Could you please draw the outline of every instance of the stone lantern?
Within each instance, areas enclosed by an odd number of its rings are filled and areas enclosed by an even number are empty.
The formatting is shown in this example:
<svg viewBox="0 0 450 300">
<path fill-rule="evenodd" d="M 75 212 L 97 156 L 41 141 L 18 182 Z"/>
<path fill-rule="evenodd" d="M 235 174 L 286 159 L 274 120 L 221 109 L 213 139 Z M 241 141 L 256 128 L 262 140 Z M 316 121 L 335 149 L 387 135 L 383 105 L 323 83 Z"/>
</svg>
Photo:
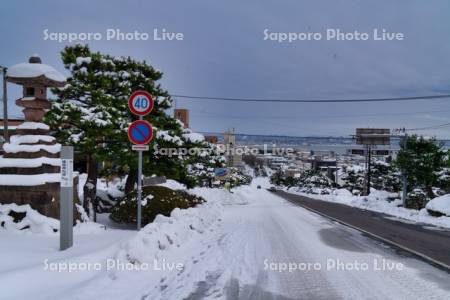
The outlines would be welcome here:
<svg viewBox="0 0 450 300">
<path fill-rule="evenodd" d="M 47 99 L 47 87 L 61 87 L 65 85 L 66 78 L 51 66 L 43 64 L 38 56 L 32 56 L 27 63 L 17 64 L 7 69 L 7 81 L 23 86 L 23 97 L 15 101 L 17 105 L 24 108 L 25 122 L 17 126 L 15 134 L 10 137 L 10 142 L 3 145 L 4 155 L 0 157 L 0 204 L 15 203 L 19 205 L 28 204 L 34 209 L 47 216 L 59 219 L 60 166 L 61 162 L 60 157 L 61 144 L 56 143 L 55 138 L 50 135 L 50 127 L 42 122 L 46 111 L 51 108 L 51 104 Z M 74 199 L 79 199 L 76 195 L 77 181 L 74 185 Z"/>
</svg>

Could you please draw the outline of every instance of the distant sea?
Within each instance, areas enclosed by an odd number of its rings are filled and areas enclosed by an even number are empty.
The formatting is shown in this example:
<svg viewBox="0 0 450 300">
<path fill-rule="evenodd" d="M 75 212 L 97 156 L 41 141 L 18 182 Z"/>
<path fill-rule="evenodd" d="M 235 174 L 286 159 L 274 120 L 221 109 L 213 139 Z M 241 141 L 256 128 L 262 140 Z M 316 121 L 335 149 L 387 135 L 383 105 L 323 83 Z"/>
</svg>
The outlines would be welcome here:
<svg viewBox="0 0 450 300">
<path fill-rule="evenodd" d="M 259 146 L 268 145 L 269 147 L 274 144 L 278 147 L 288 147 L 301 150 L 314 151 L 333 151 L 338 154 L 342 154 L 346 152 L 347 149 L 354 147 L 361 147 L 356 145 L 354 139 L 350 137 L 301 137 L 287 136 L 265 135 L 236 134 L 236 144 L 240 145 L 255 146 Z M 391 146 L 385 146 L 382 148 L 399 149 L 400 138 L 396 137 L 391 137 Z M 219 141 L 223 141 L 223 135 L 215 133 L 203 133 L 206 135 L 213 135 L 218 137 Z M 445 148 L 450 149 L 450 140 L 438 140 L 443 143 Z"/>
</svg>

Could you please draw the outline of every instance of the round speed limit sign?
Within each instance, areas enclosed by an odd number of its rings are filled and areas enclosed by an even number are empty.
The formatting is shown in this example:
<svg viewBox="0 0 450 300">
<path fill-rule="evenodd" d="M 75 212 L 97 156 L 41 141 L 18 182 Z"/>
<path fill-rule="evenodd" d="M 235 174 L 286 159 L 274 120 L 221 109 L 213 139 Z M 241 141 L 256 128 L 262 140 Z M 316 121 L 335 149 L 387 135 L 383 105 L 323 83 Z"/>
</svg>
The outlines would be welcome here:
<svg viewBox="0 0 450 300">
<path fill-rule="evenodd" d="M 133 92 L 128 101 L 128 106 L 131 112 L 136 115 L 140 116 L 144 116 L 151 112 L 153 108 L 154 104 L 152 97 L 147 91 L 146 91 L 141 90 Z"/>
</svg>

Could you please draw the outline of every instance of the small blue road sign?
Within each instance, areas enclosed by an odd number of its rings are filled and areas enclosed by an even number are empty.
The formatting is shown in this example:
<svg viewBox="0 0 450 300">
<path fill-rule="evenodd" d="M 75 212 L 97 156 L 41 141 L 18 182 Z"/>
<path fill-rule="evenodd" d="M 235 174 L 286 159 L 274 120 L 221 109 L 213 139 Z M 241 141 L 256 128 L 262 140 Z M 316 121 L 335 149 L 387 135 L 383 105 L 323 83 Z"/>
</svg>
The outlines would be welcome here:
<svg viewBox="0 0 450 300">
<path fill-rule="evenodd" d="M 128 135 L 130 140 L 133 144 L 140 145 L 144 145 L 150 142 L 153 136 L 153 132 L 151 124 L 144 120 L 137 120 L 130 124 L 128 131 Z"/>
</svg>

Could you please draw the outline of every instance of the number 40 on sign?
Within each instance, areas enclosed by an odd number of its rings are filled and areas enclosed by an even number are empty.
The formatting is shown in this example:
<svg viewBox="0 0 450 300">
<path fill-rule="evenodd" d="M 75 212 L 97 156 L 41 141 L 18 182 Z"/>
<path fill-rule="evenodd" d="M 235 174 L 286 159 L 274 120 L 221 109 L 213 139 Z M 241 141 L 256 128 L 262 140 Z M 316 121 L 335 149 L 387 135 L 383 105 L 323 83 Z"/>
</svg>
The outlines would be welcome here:
<svg viewBox="0 0 450 300">
<path fill-rule="evenodd" d="M 128 105 L 132 113 L 139 116 L 144 116 L 151 112 L 153 108 L 154 103 L 152 97 L 148 92 L 144 91 L 135 91 L 130 97 L 128 101 Z"/>
</svg>

